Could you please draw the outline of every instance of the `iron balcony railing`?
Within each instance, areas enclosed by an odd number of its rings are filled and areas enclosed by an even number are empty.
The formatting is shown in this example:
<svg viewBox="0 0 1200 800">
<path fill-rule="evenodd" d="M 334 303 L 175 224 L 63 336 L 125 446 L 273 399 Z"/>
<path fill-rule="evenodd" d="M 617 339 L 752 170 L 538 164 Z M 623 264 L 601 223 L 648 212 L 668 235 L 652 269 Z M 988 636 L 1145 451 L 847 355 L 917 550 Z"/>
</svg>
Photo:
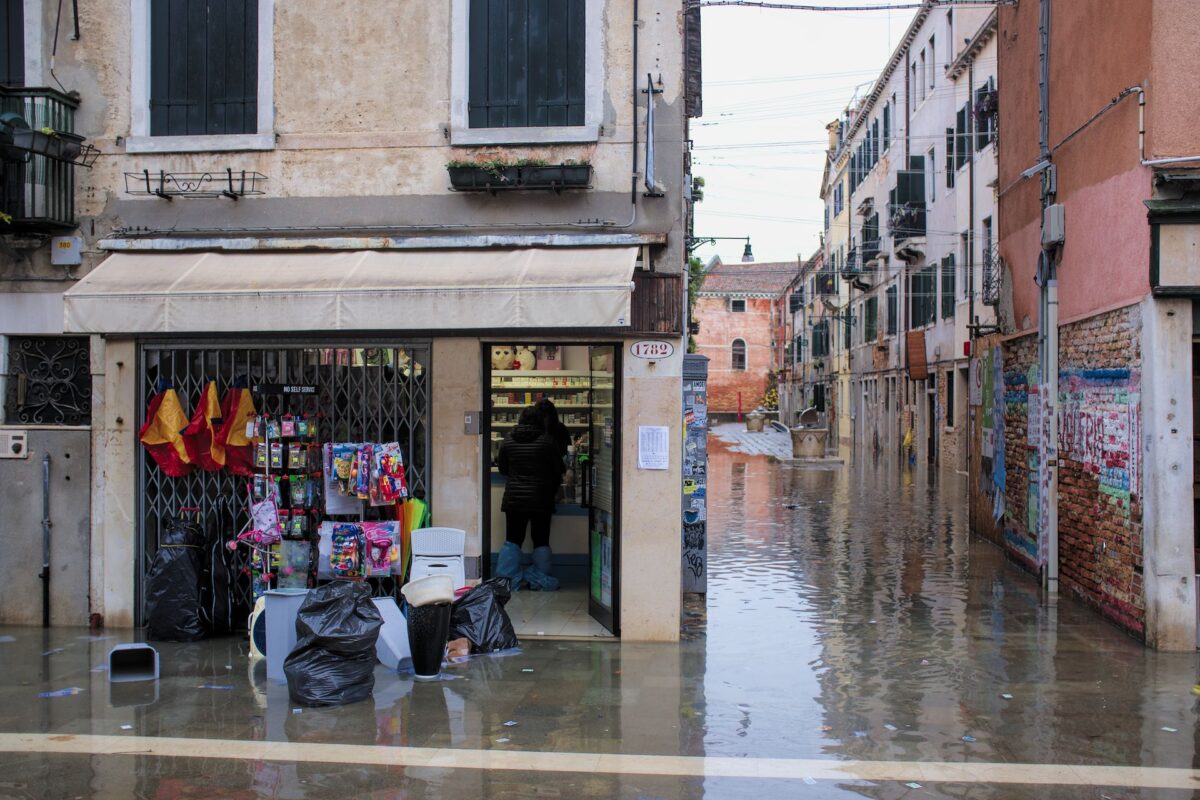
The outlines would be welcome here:
<svg viewBox="0 0 1200 800">
<path fill-rule="evenodd" d="M 74 164 L 41 155 L 18 151 L 9 147 L 2 162 L 3 178 L 0 188 L 0 209 L 7 217 L 6 222 L 0 223 L 0 232 L 75 228 L 74 187 Z M 34 131 L 48 129 L 60 133 L 74 133 L 74 114 L 79 105 L 76 98 L 48 87 L 0 87 L 0 114 L 18 116 Z"/>
<path fill-rule="evenodd" d="M 894 240 L 898 242 L 915 237 L 924 237 L 926 233 L 926 211 L 924 203 L 905 202 L 896 204 L 891 207 L 891 228 Z"/>
</svg>

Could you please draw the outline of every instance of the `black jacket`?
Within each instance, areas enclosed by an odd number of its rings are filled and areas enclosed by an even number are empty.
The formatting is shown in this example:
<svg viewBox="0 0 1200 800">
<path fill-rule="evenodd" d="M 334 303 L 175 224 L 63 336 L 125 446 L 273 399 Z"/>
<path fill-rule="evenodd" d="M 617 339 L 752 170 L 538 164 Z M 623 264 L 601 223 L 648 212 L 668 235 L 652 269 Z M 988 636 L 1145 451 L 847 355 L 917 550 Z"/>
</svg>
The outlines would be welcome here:
<svg viewBox="0 0 1200 800">
<path fill-rule="evenodd" d="M 565 466 L 553 439 L 538 426 L 518 425 L 501 445 L 497 460 L 500 473 L 506 476 L 507 482 L 502 501 L 501 510 L 531 513 L 553 513 L 555 509 L 555 496 L 565 470 Z"/>
</svg>

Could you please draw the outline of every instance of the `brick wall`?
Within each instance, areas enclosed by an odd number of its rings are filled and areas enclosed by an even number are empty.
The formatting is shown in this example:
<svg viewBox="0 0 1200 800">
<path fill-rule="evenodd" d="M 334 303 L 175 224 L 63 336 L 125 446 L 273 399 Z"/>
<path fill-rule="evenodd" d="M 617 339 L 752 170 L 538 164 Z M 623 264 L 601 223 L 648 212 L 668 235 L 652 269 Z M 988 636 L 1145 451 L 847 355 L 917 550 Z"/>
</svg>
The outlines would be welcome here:
<svg viewBox="0 0 1200 800">
<path fill-rule="evenodd" d="M 708 397 L 710 414 L 731 414 L 737 412 L 739 392 L 743 411 L 749 411 L 759 405 L 768 385 L 768 376 L 774 364 L 771 347 L 773 335 L 772 320 L 772 301 L 764 298 L 747 298 L 745 312 L 729 312 L 727 297 L 701 297 L 697 299 L 694 315 L 701 329 L 695 337 L 697 353 L 709 357 Z M 737 337 L 746 342 L 746 371 L 732 370 L 732 343 Z"/>
<path fill-rule="evenodd" d="M 1132 633 L 1144 635 L 1145 603 L 1142 575 L 1142 529 L 1140 441 L 1141 419 L 1140 388 L 1140 308 L 1133 305 L 1060 328 L 1059 413 L 1059 544 L 1060 590 L 1080 598 Z M 1031 569 L 1036 569 L 1039 495 L 1036 445 L 1040 419 L 1036 336 L 1027 336 L 1004 345 L 1006 486 L 1005 543 L 1010 552 Z"/>
</svg>

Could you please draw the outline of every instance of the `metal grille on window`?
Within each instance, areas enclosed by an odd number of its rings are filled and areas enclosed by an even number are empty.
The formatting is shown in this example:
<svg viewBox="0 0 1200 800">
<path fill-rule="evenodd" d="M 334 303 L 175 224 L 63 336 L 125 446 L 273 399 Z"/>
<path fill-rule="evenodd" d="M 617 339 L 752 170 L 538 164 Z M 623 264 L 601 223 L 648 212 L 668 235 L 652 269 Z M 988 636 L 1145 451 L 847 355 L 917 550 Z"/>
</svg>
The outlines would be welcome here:
<svg viewBox="0 0 1200 800">
<path fill-rule="evenodd" d="M 86 337 L 10 337 L 8 380 L 5 421 L 10 424 L 79 426 L 90 424 L 92 389 L 90 369 L 89 342 Z"/>
<path fill-rule="evenodd" d="M 320 347 L 280 346 L 249 348 L 190 345 L 143 346 L 140 356 L 139 421 L 144 419 L 147 406 L 161 380 L 169 380 L 189 412 L 209 380 L 216 382 L 220 396 L 232 385 L 280 384 L 317 386 L 315 395 L 255 396 L 257 411 L 277 417 L 289 412 L 316 418 L 320 442 L 398 442 L 401 446 L 411 495 L 429 500 L 430 423 L 430 344 L 390 342 L 384 345 L 359 343 Z M 224 470 L 211 472 L 197 470 L 182 478 L 167 477 L 139 447 L 138 537 L 136 598 L 137 624 L 144 623 L 144 583 L 158 547 L 159 528 L 183 509 L 199 509 L 197 522 L 226 542 L 246 526 L 248 509 L 245 480 Z M 238 618 L 245 620 L 253 601 L 248 551 L 239 547 L 232 596 Z M 375 595 L 398 597 L 399 581 L 390 577 L 370 579 Z M 390 509 L 363 505 L 363 517 L 377 520 Z"/>
</svg>

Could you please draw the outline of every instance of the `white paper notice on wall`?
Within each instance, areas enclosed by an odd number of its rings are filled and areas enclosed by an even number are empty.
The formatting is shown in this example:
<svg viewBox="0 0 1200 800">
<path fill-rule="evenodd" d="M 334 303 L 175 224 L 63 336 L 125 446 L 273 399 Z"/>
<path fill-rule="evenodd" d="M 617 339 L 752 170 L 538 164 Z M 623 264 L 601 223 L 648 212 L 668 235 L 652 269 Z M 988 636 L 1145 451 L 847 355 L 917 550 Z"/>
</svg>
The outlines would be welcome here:
<svg viewBox="0 0 1200 800">
<path fill-rule="evenodd" d="M 667 470 L 669 466 L 669 444 L 670 440 L 669 427 L 665 426 L 639 426 L 638 439 L 638 468 L 650 470 Z"/>
</svg>

